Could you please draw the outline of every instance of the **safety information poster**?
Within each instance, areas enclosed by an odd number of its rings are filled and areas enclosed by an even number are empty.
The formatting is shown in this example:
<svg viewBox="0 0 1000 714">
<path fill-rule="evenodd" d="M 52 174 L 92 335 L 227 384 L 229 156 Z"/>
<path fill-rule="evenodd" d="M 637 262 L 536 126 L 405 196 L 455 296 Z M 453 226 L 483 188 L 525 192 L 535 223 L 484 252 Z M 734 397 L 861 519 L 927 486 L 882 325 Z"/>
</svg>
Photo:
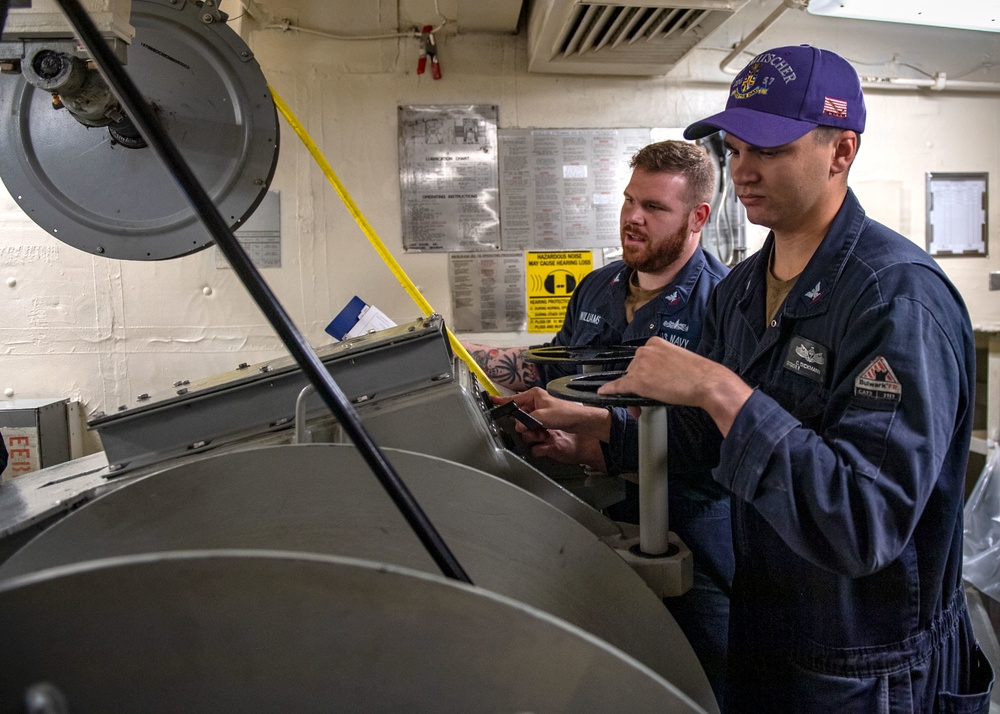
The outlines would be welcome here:
<svg viewBox="0 0 1000 714">
<path fill-rule="evenodd" d="M 503 249 L 508 250 L 576 250 L 617 245 L 620 241 L 618 224 L 623 192 L 631 173 L 627 163 L 639 149 L 650 143 L 651 129 L 500 129 L 500 208 Z"/>
<path fill-rule="evenodd" d="M 453 327 L 455 331 L 492 332 L 521 331 L 525 329 L 526 315 L 526 303 L 524 257 L 521 252 L 498 252 L 494 253 L 453 253 L 449 255 L 449 275 L 452 297 Z"/>
<path fill-rule="evenodd" d="M 525 253 L 525 268 L 527 284 L 527 313 L 529 333 L 557 333 L 562 327 L 570 298 L 577 285 L 593 269 L 593 254 L 591 250 Z"/>
<path fill-rule="evenodd" d="M 500 249 L 500 233 L 498 201 L 497 107 L 490 105 L 468 106 L 399 106 L 398 119 L 403 248 L 407 251 L 492 251 Z"/>
</svg>

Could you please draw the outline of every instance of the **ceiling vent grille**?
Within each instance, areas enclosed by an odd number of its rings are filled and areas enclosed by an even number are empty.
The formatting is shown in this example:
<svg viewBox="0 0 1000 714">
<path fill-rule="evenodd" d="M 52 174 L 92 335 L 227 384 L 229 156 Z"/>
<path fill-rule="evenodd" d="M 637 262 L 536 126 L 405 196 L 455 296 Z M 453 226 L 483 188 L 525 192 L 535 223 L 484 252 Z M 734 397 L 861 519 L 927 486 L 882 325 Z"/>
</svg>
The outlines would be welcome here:
<svg viewBox="0 0 1000 714">
<path fill-rule="evenodd" d="M 663 75 L 703 39 L 745 4 L 747 0 L 693 0 L 674 2 L 648 1 L 641 5 L 589 3 L 576 0 L 544 0 L 534 3 L 529 21 L 529 71 L 541 72 L 629 75 Z"/>
</svg>

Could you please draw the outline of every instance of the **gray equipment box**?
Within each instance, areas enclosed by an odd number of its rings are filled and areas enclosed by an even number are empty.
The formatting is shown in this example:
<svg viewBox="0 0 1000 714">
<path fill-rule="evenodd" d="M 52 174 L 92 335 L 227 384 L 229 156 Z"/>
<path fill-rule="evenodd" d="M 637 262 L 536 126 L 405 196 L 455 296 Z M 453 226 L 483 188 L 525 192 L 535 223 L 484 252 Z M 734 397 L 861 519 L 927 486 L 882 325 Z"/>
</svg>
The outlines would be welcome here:
<svg viewBox="0 0 1000 714">
<path fill-rule="evenodd" d="M 9 480 L 25 473 L 65 462 L 70 459 L 70 446 L 66 399 L 43 398 L 39 399 L 17 399 L 0 402 L 0 429 L 9 453 L 8 464 L 2 475 L 3 480 Z"/>
</svg>

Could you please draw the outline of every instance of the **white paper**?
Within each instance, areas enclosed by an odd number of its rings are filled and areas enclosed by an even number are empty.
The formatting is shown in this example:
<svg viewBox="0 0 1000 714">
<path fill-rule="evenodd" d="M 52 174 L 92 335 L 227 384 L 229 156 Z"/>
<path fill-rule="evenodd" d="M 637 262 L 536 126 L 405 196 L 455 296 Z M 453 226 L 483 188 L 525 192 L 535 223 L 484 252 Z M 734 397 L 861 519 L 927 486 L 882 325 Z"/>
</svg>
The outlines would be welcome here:
<svg viewBox="0 0 1000 714">
<path fill-rule="evenodd" d="M 345 334 L 344 339 L 348 339 L 364 335 L 369 333 L 396 326 L 396 324 L 383 313 L 373 306 L 368 305 L 359 312 L 358 322 Z"/>
</svg>

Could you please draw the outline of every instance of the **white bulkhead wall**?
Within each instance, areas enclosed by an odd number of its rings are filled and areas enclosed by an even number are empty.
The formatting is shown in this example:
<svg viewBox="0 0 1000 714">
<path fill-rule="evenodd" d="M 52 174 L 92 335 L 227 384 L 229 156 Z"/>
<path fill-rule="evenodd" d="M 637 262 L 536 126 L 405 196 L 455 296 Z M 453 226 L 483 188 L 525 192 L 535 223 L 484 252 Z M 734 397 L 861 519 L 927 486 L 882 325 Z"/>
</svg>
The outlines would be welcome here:
<svg viewBox="0 0 1000 714">
<path fill-rule="evenodd" d="M 723 107 L 726 85 L 673 77 L 609 77 L 528 74 L 525 33 L 438 33 L 443 79 L 416 74 L 418 41 L 410 39 L 350 42 L 244 24 L 241 29 L 270 83 L 304 124 L 371 225 L 436 310 L 451 320 L 447 254 L 405 254 L 401 246 L 396 107 L 409 104 L 497 104 L 500 127 L 578 128 L 683 126 Z M 217 269 L 215 249 L 164 262 L 126 262 L 95 257 L 59 242 L 29 220 L 0 185 L 0 398 L 66 397 L 81 401 L 86 415 L 134 403 L 139 393 L 160 391 L 179 379 L 198 379 L 284 354 L 283 348 L 230 269 Z M 1000 293 L 988 291 L 988 272 L 1000 270 L 1000 115 L 996 93 L 874 90 L 867 92 L 869 120 L 850 182 L 870 215 L 924 245 L 925 172 L 988 172 L 990 176 L 990 257 L 943 259 L 941 264 L 961 290 L 977 327 L 1000 330 Z M 281 194 L 281 268 L 263 270 L 263 275 L 307 338 L 317 347 L 332 342 L 323 327 L 356 294 L 399 323 L 419 316 L 419 310 L 380 259 L 294 133 L 282 119 L 280 158 L 271 189 Z M 303 26 L 329 16 L 328 3 L 299 3 L 293 8 Z M 539 335 L 495 335 L 498 345 L 539 341 Z M 339 23 L 358 32 L 369 17 Z M 433 2 L 423 2 L 427 23 L 435 23 Z M 376 15 L 395 3 L 364 3 Z M 723 55 L 713 52 L 703 61 L 717 64 Z M 238 16 L 238 2 L 224 8 Z M 772 46 L 765 36 L 758 50 Z M 824 46 L 819 38 L 801 40 Z"/>
</svg>

